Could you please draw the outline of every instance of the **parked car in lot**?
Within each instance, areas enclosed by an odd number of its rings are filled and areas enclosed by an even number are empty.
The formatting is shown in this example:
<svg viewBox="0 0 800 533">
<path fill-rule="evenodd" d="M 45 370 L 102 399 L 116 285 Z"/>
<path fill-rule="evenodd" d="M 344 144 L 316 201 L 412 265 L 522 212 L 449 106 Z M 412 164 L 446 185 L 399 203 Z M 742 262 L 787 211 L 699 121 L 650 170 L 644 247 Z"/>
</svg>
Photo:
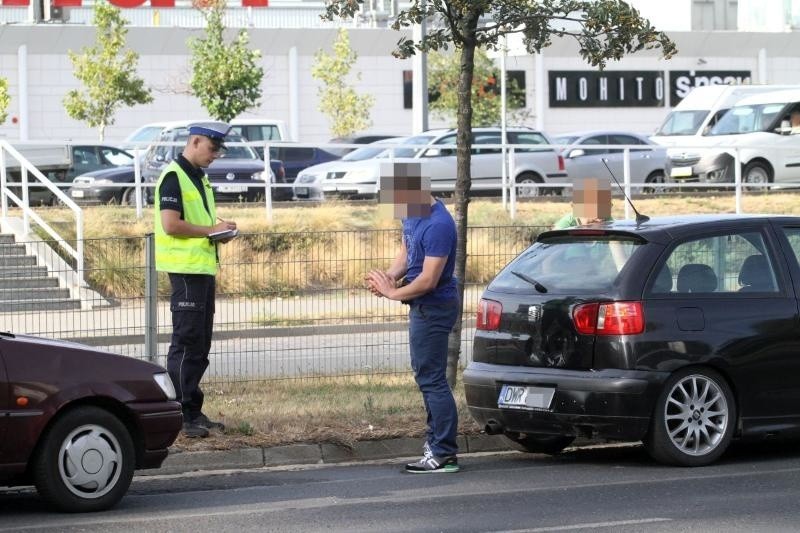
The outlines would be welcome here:
<svg viewBox="0 0 800 533">
<path fill-rule="evenodd" d="M 133 165 L 110 169 L 106 169 L 84 173 L 74 179 L 72 185 L 66 192 L 77 204 L 107 204 L 130 205 L 135 204 L 135 186 L 134 181 L 135 177 Z M 144 187 L 142 199 L 147 200 Z"/>
<path fill-rule="evenodd" d="M 635 133 L 620 131 L 586 131 L 562 134 L 552 139 L 553 144 L 566 145 L 561 152 L 564 158 L 566 170 L 572 183 L 588 178 L 606 178 L 610 180 L 609 169 L 620 183 L 624 181 L 624 148 L 591 148 L 592 145 L 629 145 L 630 174 L 632 183 L 663 183 L 665 179 L 666 149 L 657 145 L 644 136 Z M 645 187 L 641 192 L 654 192 L 656 187 Z"/>
<path fill-rule="evenodd" d="M 9 486 L 33 484 L 44 499 L 60 510 L 71 512 L 97 511 L 112 507 L 122 498 L 129 486 L 135 469 L 159 468 L 183 425 L 181 407 L 176 401 L 173 385 L 165 369 L 154 364 L 101 351 L 74 343 L 0 332 L 0 477 L 0 485 Z"/>
<path fill-rule="evenodd" d="M 227 150 L 223 156 L 214 160 L 206 170 L 210 182 L 215 189 L 215 196 L 218 201 L 254 201 L 264 198 L 265 179 L 269 179 L 276 187 L 272 188 L 272 200 L 289 200 L 292 196 L 291 186 L 279 187 L 287 183 L 282 162 L 275 160 L 270 161 L 269 169 L 265 171 L 265 165 L 252 148 L 243 144 L 246 140 L 236 133 L 231 132 L 226 137 Z M 163 168 L 182 152 L 189 135 L 188 121 L 170 125 L 161 132 L 156 144 L 152 145 L 145 156 L 142 171 L 144 181 L 156 183 Z M 148 187 L 148 201 L 152 201 L 153 187 Z"/>
<path fill-rule="evenodd" d="M 789 119 L 793 110 L 800 110 L 800 89 L 763 93 L 742 99 L 726 113 L 720 119 L 706 136 L 696 139 L 696 148 L 688 149 L 676 148 L 668 150 L 667 175 L 672 183 L 703 183 L 708 184 L 723 183 L 733 183 L 735 178 L 735 149 L 739 150 L 742 183 L 751 184 L 754 189 L 765 190 L 771 183 L 800 182 L 800 134 L 791 128 Z"/>
<path fill-rule="evenodd" d="M 766 435 L 797 435 L 800 430 L 800 357 L 799 301 L 800 291 L 800 217 L 711 215 L 655 218 L 645 222 L 620 221 L 589 227 L 540 233 L 535 243 L 509 263 L 488 286 L 479 303 L 472 361 L 465 370 L 463 380 L 469 411 L 488 433 L 505 435 L 513 445 L 531 452 L 558 453 L 577 436 L 626 440 L 642 440 L 651 456 L 664 463 L 691 466 L 707 465 L 720 457 L 733 438 L 762 438 Z"/>
<path fill-rule="evenodd" d="M 164 121 L 145 124 L 141 126 L 132 132 L 120 143 L 120 147 L 130 150 L 138 149 L 143 152 L 149 148 L 150 143 L 155 142 L 165 128 L 173 124 L 180 124 L 180 122 L 170 121 Z"/>
<path fill-rule="evenodd" d="M 285 122 L 281 120 L 266 118 L 238 118 L 231 121 L 231 131 L 238 134 L 249 141 L 286 141 L 288 137 Z M 260 158 L 264 159 L 264 150 L 263 146 L 254 147 Z M 272 159 L 280 159 L 282 158 L 271 155 Z"/>
<path fill-rule="evenodd" d="M 368 133 L 364 133 L 345 136 L 330 139 L 325 149 L 332 154 L 342 157 L 348 153 L 358 149 L 351 146 L 341 147 L 329 146 L 339 144 L 347 145 L 364 144 L 370 144 L 380 140 L 388 139 L 397 136 L 395 135 Z"/>
<path fill-rule="evenodd" d="M 564 183 L 567 179 L 563 157 L 547 145 L 551 143 L 544 133 L 528 128 L 507 128 L 507 140 L 509 144 L 531 146 L 524 148 L 517 147 L 513 168 L 515 173 L 509 177 L 510 183 L 517 183 L 517 195 L 521 197 L 537 196 L 553 189 L 544 190 L 539 184 Z M 445 195 L 454 191 L 456 179 L 456 131 L 452 129 L 426 131 L 420 136 L 410 137 L 407 143 L 421 144 L 413 141 L 422 137 L 430 138 L 429 144 L 408 156 L 393 154 L 394 163 L 421 163 L 426 173 L 430 176 L 432 193 Z M 472 194 L 498 194 L 502 184 L 501 128 L 473 128 L 471 164 Z M 381 165 L 386 161 L 376 158 L 359 162 L 344 172 L 339 172 L 332 168 L 321 185 L 325 194 L 349 197 L 374 197 L 378 194 Z"/>
<path fill-rule="evenodd" d="M 271 159 L 279 160 L 283 162 L 287 180 L 290 183 L 295 181 L 299 173 L 309 167 L 340 159 L 340 156 L 318 147 L 281 145 L 270 148 Z"/>
<path fill-rule="evenodd" d="M 426 145 L 434 138 L 428 134 L 412 137 L 397 137 L 379 140 L 347 153 L 340 159 L 315 165 L 302 170 L 295 179 L 293 187 L 294 199 L 301 200 L 324 200 L 322 183 L 327 177 L 334 179 L 337 173 L 341 174 L 345 173 L 351 168 L 357 168 L 356 162 L 377 158 L 385 158 L 390 156 L 401 157 L 412 157 L 416 151 L 414 147 L 409 148 L 399 145 Z"/>
<path fill-rule="evenodd" d="M 133 164 L 133 156 L 126 151 L 114 146 L 99 144 L 83 144 L 79 145 L 67 145 L 66 150 L 67 157 L 58 156 L 59 165 L 48 165 L 43 157 L 40 161 L 31 160 L 43 173 L 50 181 L 65 190 L 64 185 L 72 181 L 75 176 L 91 171 L 102 169 L 113 169 Z M 53 192 L 41 185 L 39 181 L 29 178 L 29 201 L 31 205 L 58 205 L 58 200 Z M 66 148 L 62 145 L 49 147 L 45 146 L 39 147 L 45 151 L 52 151 L 58 154 L 63 154 Z M 11 171 L 9 181 L 19 181 L 19 171 Z M 21 188 L 11 187 L 12 192 L 21 196 Z"/>
</svg>

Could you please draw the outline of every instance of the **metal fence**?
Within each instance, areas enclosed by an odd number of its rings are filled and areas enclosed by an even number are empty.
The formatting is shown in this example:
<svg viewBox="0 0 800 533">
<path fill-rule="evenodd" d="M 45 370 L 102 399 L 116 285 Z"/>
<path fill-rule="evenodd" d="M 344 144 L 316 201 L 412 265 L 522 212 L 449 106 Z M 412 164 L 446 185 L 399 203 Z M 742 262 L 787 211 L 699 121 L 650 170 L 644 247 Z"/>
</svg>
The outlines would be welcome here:
<svg viewBox="0 0 800 533">
<path fill-rule="evenodd" d="M 371 268 L 386 268 L 393 259 L 400 241 L 400 230 L 382 230 L 268 233 L 244 234 L 220 248 L 214 339 L 207 381 L 224 382 L 403 372 L 408 371 L 407 308 L 399 303 L 374 296 L 364 289 L 363 277 Z M 168 276 L 155 273 L 147 237 L 135 238 L 95 239 L 84 241 L 86 286 L 69 286 L 70 259 L 55 242 L 35 241 L 19 243 L 25 250 L 38 252 L 26 268 L 32 280 L 50 276 L 59 279 L 60 292 L 52 294 L 21 281 L 1 278 L 4 305 L 0 317 L 3 330 L 77 341 L 118 353 L 164 364 L 171 330 Z M 502 266 L 527 246 L 544 227 L 519 226 L 473 227 L 468 230 L 468 254 L 461 356 L 463 362 L 470 360 L 475 311 L 481 290 Z M 0 245 L 0 261 L 7 264 L 12 244 Z"/>
</svg>

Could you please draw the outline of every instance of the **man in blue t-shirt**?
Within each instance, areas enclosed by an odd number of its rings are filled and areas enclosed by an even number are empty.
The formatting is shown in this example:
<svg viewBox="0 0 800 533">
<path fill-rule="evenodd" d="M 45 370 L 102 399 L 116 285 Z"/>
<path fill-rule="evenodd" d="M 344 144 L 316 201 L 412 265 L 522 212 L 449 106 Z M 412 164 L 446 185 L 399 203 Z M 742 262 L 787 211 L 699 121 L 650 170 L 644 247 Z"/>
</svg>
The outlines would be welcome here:
<svg viewBox="0 0 800 533">
<path fill-rule="evenodd" d="M 456 248 L 456 228 L 453 218 L 441 202 L 434 199 L 430 192 L 430 181 L 422 176 L 420 164 L 391 164 L 388 169 L 381 171 L 380 200 L 382 204 L 394 203 L 394 215 L 403 219 L 403 239 L 399 250 L 388 271 L 371 270 L 366 277 L 367 287 L 376 295 L 409 304 L 409 337 L 411 365 L 427 411 L 427 436 L 421 460 L 406 465 L 405 470 L 412 473 L 458 472 L 456 433 L 458 424 L 457 408 L 446 377 L 448 336 L 456 321 L 460 307 L 454 272 Z"/>
</svg>

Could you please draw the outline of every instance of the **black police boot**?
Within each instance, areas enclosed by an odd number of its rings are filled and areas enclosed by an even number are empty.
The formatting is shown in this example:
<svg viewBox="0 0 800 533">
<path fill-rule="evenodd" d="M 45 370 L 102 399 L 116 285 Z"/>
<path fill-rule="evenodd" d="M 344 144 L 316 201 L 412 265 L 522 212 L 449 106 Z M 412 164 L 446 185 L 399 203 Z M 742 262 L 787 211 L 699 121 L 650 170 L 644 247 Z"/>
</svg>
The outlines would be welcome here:
<svg viewBox="0 0 800 533">
<path fill-rule="evenodd" d="M 208 429 L 194 422 L 184 422 L 182 430 L 184 436 L 188 438 L 204 438 L 209 436 L 209 432 Z"/>
<path fill-rule="evenodd" d="M 207 429 L 217 429 L 221 431 L 225 430 L 225 426 L 222 422 L 214 421 L 210 420 L 206 415 L 201 413 L 201 414 L 193 419 L 192 423 Z"/>
</svg>

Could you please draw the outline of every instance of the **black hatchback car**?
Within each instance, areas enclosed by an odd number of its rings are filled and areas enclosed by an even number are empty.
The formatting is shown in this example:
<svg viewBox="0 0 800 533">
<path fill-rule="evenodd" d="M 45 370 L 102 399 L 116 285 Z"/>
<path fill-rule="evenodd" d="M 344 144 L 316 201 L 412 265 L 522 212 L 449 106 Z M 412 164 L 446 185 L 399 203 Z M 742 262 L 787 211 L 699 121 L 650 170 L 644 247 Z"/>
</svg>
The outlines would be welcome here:
<svg viewBox="0 0 800 533">
<path fill-rule="evenodd" d="M 698 466 L 716 461 L 734 438 L 800 434 L 800 264 L 800 217 L 722 215 L 655 218 L 643 223 L 620 221 L 602 225 L 546 232 L 499 273 L 485 291 L 479 305 L 472 361 L 464 372 L 465 393 L 470 412 L 488 433 L 505 435 L 517 448 L 533 452 L 558 453 L 578 436 L 624 440 L 642 440 L 652 457 L 667 464 Z"/>
</svg>

